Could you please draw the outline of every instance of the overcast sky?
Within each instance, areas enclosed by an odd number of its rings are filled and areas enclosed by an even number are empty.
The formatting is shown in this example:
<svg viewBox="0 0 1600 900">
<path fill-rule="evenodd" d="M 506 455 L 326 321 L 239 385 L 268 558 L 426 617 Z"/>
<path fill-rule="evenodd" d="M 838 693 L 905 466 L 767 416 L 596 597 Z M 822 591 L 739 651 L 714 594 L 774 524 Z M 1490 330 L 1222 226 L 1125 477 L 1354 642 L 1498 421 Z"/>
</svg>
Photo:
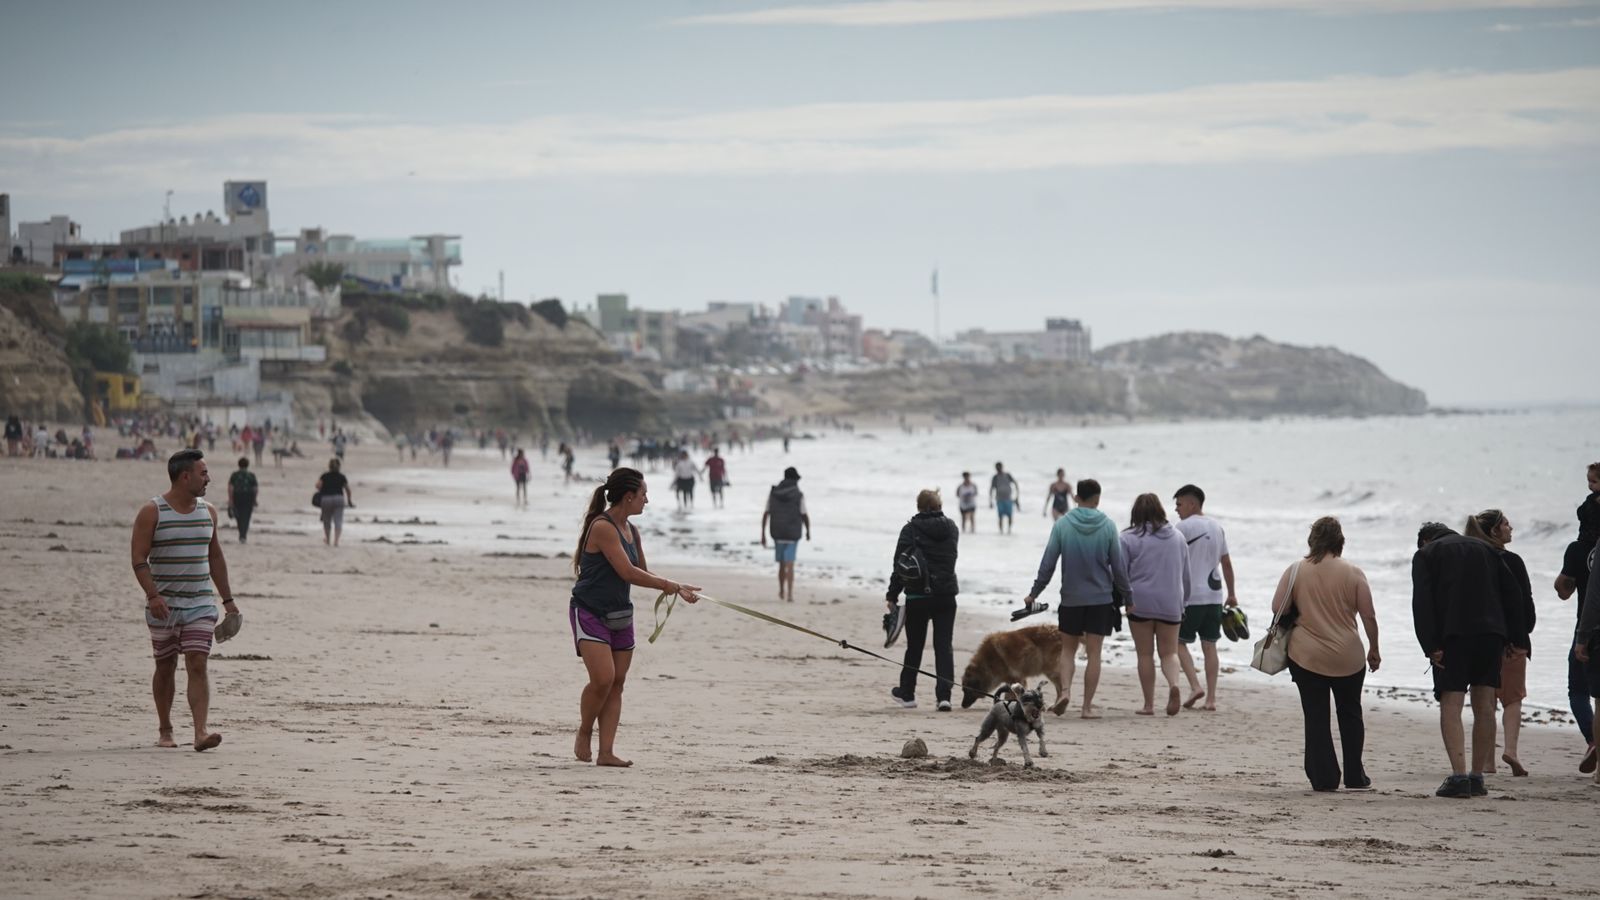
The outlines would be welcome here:
<svg viewBox="0 0 1600 900">
<path fill-rule="evenodd" d="M 220 209 L 222 181 L 265 177 L 277 232 L 313 225 L 373 239 L 439 231 L 463 234 L 462 291 L 492 291 L 503 270 L 508 298 L 555 297 L 583 306 L 598 292 L 625 291 L 646 308 L 702 308 L 708 299 L 779 303 L 787 294 L 836 295 L 874 326 L 934 329 L 929 273 L 939 267 L 944 328 L 1037 329 L 1046 316 L 1081 317 L 1103 343 L 1193 328 L 1339 347 L 1367 357 L 1443 405 L 1591 401 L 1600 391 L 1600 3 L 1551 0 L 895 0 L 847 3 L 719 2 L 147 2 L 110 24 L 100 5 L 73 1 L 8 7 L 0 40 L 0 190 L 12 193 L 14 220 L 68 213 L 96 240 L 157 219 L 168 188 L 177 214 Z"/>
</svg>

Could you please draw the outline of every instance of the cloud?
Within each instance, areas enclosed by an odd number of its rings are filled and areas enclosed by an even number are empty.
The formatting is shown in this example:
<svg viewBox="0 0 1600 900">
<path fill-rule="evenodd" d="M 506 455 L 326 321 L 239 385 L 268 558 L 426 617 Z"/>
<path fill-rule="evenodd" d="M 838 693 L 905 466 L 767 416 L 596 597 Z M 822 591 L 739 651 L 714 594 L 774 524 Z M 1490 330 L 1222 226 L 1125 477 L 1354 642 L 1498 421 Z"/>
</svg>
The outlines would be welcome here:
<svg viewBox="0 0 1600 900">
<path fill-rule="evenodd" d="M 1532 30 L 1555 29 L 1575 29 L 1600 27 L 1600 17 L 1592 17 L 1540 22 L 1531 24 L 1497 23 L 1488 27 L 1488 31 L 1496 33 L 1511 33 Z"/>
<path fill-rule="evenodd" d="M 509 123 L 428 124 L 367 116 L 243 115 L 116 130 L 80 138 L 0 136 L 0 183 L 52 185 L 52 194 L 78 196 L 180 187 L 210 188 L 225 177 L 264 177 L 303 186 L 390 182 L 416 172 L 418 180 L 451 183 L 599 176 L 727 176 L 835 173 L 1003 172 L 1085 167 L 1206 165 L 1473 150 L 1523 152 L 1600 146 L 1600 67 L 1546 72 L 1500 73 L 1424 73 L 1401 77 L 1341 77 L 1318 81 L 1221 84 L 1160 93 L 1092 95 L 1058 94 L 980 100 L 828 103 L 696 113 L 668 112 L 620 116 L 545 116 Z"/>
<path fill-rule="evenodd" d="M 691 16 L 674 20 L 677 25 L 759 26 L 898 26 L 1031 18 L 1078 13 L 1132 11 L 1273 10 L 1339 14 L 1474 11 L 1478 10 L 1571 8 L 1593 5 L 1593 0 L 1181 0 L 981 0 L 872 0 L 865 2 L 777 6 L 759 10 Z"/>
</svg>

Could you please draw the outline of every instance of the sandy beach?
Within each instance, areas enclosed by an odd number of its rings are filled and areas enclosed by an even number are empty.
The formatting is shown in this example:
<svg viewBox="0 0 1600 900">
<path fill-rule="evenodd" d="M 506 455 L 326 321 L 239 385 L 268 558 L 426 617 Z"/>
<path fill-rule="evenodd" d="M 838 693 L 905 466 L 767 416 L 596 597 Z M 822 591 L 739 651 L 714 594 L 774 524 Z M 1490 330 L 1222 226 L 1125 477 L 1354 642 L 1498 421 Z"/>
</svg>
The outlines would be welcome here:
<svg viewBox="0 0 1600 900">
<path fill-rule="evenodd" d="M 652 595 L 637 591 L 639 636 L 617 748 L 635 767 L 604 770 L 572 759 L 582 666 L 573 654 L 566 616 L 568 561 L 438 543 L 426 524 L 400 524 L 420 488 L 393 481 L 393 453 L 363 447 L 348 462 L 356 503 L 341 549 L 324 548 L 309 496 L 322 459 L 266 466 L 250 544 L 223 537 L 245 630 L 212 658 L 212 726 L 226 737 L 217 751 L 156 750 L 148 639 L 128 559 L 129 526 L 140 503 L 168 486 L 159 463 L 0 460 L 0 550 L 8 628 L 0 639 L 0 865 L 9 897 L 947 897 L 1002 894 L 1144 897 L 1594 897 L 1600 847 L 1584 844 L 1600 794 L 1576 769 L 1581 742 L 1571 725 L 1526 727 L 1521 751 L 1532 777 L 1490 776 L 1490 798 L 1459 802 L 1431 796 L 1447 769 L 1432 709 L 1367 694 L 1367 764 L 1376 792 L 1313 794 L 1301 773 L 1301 711 L 1287 674 L 1267 683 L 1223 675 L 1220 712 L 1140 718 L 1132 666 L 1109 665 L 1101 682 L 1102 720 L 1048 717 L 1049 757 L 1025 771 L 1013 745 L 998 768 L 966 760 L 982 709 L 937 713 L 924 680 L 917 711 L 890 707 L 893 666 L 707 604 L 679 606 L 659 643 L 646 645 Z M 798 603 L 777 603 L 769 569 L 657 567 L 711 592 L 871 646 L 882 593 L 809 580 L 801 563 Z M 543 467 L 534 478 L 533 509 L 516 527 L 569 539 L 582 504 Z M 1384 634 L 1385 665 L 1424 667 L 1410 634 Z M 956 667 L 964 666 L 989 620 L 958 618 Z M 509 478 L 503 496 L 481 498 L 485 516 L 512 516 Z M 216 452 L 212 501 L 223 502 L 229 454 Z M 900 760 L 901 744 L 915 736 L 928 743 L 929 759 Z M 181 738 L 189 724 L 181 675 L 174 720 Z M 646 521 L 672 506 L 664 482 Z M 457 465 L 502 466 L 467 452 Z"/>
</svg>

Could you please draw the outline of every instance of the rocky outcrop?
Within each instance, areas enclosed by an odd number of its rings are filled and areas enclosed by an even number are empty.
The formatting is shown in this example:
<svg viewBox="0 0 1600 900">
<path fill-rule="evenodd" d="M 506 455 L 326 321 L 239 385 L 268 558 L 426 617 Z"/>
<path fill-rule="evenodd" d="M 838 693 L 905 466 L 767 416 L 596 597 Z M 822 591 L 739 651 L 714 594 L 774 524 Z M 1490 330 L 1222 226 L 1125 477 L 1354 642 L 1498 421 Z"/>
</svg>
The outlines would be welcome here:
<svg viewBox="0 0 1600 900">
<path fill-rule="evenodd" d="M 581 428 L 597 435 L 667 428 L 661 397 L 643 376 L 626 368 L 597 332 L 581 319 L 567 319 L 561 325 L 518 304 L 499 304 L 458 298 L 423 300 L 376 296 L 347 298 L 345 311 L 321 330 L 330 353 L 327 367 L 283 374 L 282 386 L 295 392 L 298 416 L 347 420 L 369 415 L 388 430 L 416 430 L 442 425 L 507 428 L 564 435 Z"/>
<path fill-rule="evenodd" d="M 1347 416 L 1423 413 L 1428 409 L 1424 392 L 1392 380 L 1369 361 L 1331 347 L 1305 347 L 1273 342 L 1260 335 L 1239 340 L 1218 334 L 1191 332 L 1171 334 L 1106 346 L 1095 357 L 1106 371 L 1122 373 L 1130 380 L 1130 412 L 1165 415 L 1210 416 L 1316 415 Z"/>
<path fill-rule="evenodd" d="M 65 327 L 43 282 L 8 282 L 0 287 L 0 416 L 15 414 L 27 420 L 61 423 L 82 421 L 84 412 L 84 400 L 63 347 Z"/>
<path fill-rule="evenodd" d="M 1309 348 L 1276 343 L 1260 337 L 1238 340 L 1215 334 L 1184 333 L 1113 345 L 1102 350 L 1093 364 L 1026 362 L 985 365 L 949 363 L 831 375 L 812 374 L 764 379 L 756 387 L 765 411 L 774 415 L 898 416 L 902 414 L 978 420 L 1017 416 L 1034 421 L 1059 416 L 1253 417 L 1275 415 L 1347 416 L 1421 413 L 1428 407 L 1421 391 L 1391 380 L 1368 361 L 1331 348 Z"/>
</svg>

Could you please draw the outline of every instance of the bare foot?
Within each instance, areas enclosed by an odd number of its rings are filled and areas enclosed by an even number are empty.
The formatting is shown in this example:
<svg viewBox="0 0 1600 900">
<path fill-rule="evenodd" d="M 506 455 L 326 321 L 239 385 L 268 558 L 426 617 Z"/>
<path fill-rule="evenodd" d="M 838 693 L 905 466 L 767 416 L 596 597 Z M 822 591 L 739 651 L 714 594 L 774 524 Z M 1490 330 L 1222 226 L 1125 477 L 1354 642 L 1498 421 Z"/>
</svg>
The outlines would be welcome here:
<svg viewBox="0 0 1600 900">
<path fill-rule="evenodd" d="M 175 748 L 178 746 L 173 738 L 173 734 L 171 729 L 160 730 L 157 747 L 162 748 Z"/>
<path fill-rule="evenodd" d="M 601 754 L 595 763 L 600 766 L 617 767 L 628 767 L 633 764 L 631 761 L 623 759 L 612 754 Z"/>
<path fill-rule="evenodd" d="M 1085 706 L 1081 713 L 1080 718 L 1085 719 L 1098 719 L 1102 717 L 1093 707 Z"/>
<path fill-rule="evenodd" d="M 1181 693 L 1180 689 L 1176 687 L 1169 688 L 1169 696 L 1165 711 L 1168 716 L 1173 716 L 1177 715 L 1180 709 L 1180 703 Z"/>
<path fill-rule="evenodd" d="M 1154 711 L 1152 707 L 1146 707 L 1135 711 L 1135 715 L 1146 716 L 1154 716 Z"/>
<path fill-rule="evenodd" d="M 576 736 L 574 751 L 576 760 L 583 762 L 590 762 L 592 758 L 591 748 L 592 732 L 588 730 L 579 730 Z"/>
<path fill-rule="evenodd" d="M 1529 773 L 1516 757 L 1507 753 L 1502 755 L 1501 759 L 1509 766 L 1514 777 L 1525 777 Z"/>
<path fill-rule="evenodd" d="M 1201 711 L 1208 712 L 1216 712 L 1217 708 L 1215 704 L 1209 703 L 1201 707 Z"/>
<path fill-rule="evenodd" d="M 1205 698 L 1206 692 L 1200 689 L 1196 689 L 1186 701 L 1182 704 L 1183 708 L 1187 708 L 1192 709 L 1196 703 Z"/>
<path fill-rule="evenodd" d="M 194 749 L 198 752 L 200 752 L 217 747 L 222 743 L 223 738 L 220 733 L 211 733 L 201 738 L 197 738 L 194 744 Z"/>
</svg>

